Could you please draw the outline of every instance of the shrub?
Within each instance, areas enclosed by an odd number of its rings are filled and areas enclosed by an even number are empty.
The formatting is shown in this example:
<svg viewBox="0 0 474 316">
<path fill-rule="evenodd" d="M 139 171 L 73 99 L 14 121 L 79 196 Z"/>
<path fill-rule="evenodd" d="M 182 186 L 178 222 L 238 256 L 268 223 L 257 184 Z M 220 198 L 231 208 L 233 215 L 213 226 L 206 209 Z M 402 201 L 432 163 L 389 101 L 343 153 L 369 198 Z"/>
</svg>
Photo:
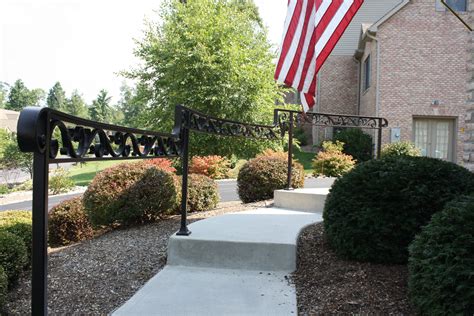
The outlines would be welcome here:
<svg viewBox="0 0 474 316">
<path fill-rule="evenodd" d="M 256 156 L 257 158 L 264 157 L 274 157 L 279 159 L 288 160 L 288 153 L 283 151 L 276 151 L 272 149 L 266 149 Z"/>
<path fill-rule="evenodd" d="M 343 148 L 343 153 L 351 156 L 358 162 L 369 161 L 372 157 L 372 137 L 364 132 L 360 129 L 356 128 L 346 128 L 336 133 L 334 137 L 334 141 L 344 143 Z"/>
<path fill-rule="evenodd" d="M 174 173 L 176 172 L 176 168 L 173 166 L 173 162 L 169 159 L 163 158 L 156 158 L 152 159 L 144 160 L 143 163 L 146 164 L 151 165 L 159 169 L 161 169 L 168 172 Z"/>
<path fill-rule="evenodd" d="M 217 184 L 210 178 L 206 176 L 197 174 L 190 174 L 189 177 L 188 193 L 188 197 L 187 202 L 189 211 L 206 211 L 215 208 L 219 200 L 219 194 Z"/>
<path fill-rule="evenodd" d="M 1 265 L 0 268 L 0 312 L 6 301 L 8 286 L 8 278 L 6 273 L 3 267 Z"/>
<path fill-rule="evenodd" d="M 322 143 L 323 150 L 318 153 L 312 163 L 314 169 L 313 174 L 316 176 L 340 177 L 350 171 L 354 166 L 356 162 L 352 157 L 343 153 L 342 150 L 344 144 L 338 141 L 334 143 L 327 141 Z"/>
<path fill-rule="evenodd" d="M 13 187 L 12 190 L 16 192 L 17 191 L 31 191 L 33 188 L 33 184 L 31 179 Z"/>
<path fill-rule="evenodd" d="M 93 229 L 84 210 L 81 197 L 77 197 L 72 199 L 64 201 L 52 208 L 49 213 L 48 232 L 48 238 L 50 246 L 62 246 L 81 241 L 93 237 Z"/>
<path fill-rule="evenodd" d="M 228 177 L 232 179 L 236 179 L 240 170 L 245 164 L 247 161 L 248 160 L 241 159 L 236 162 L 234 168 L 230 169 L 228 173 Z"/>
<path fill-rule="evenodd" d="M 421 156 L 421 150 L 417 148 L 414 144 L 410 142 L 404 141 L 405 142 L 400 142 L 392 143 L 384 145 L 381 151 L 381 157 L 384 158 L 384 157 L 399 156 L 405 155 L 406 156 Z"/>
<path fill-rule="evenodd" d="M 156 168 L 148 164 L 138 163 L 125 163 L 108 168 L 97 174 L 84 194 L 83 199 L 84 206 L 89 219 L 94 226 L 107 225 L 111 225 L 117 223 L 124 225 L 128 225 L 144 221 L 151 220 L 161 213 L 166 213 L 170 211 L 169 206 L 177 204 L 177 196 L 174 176 L 170 173 Z"/>
<path fill-rule="evenodd" d="M 409 271 L 409 290 L 410 298 L 421 314 L 428 315 L 444 315 L 457 314 L 472 315 L 474 311 L 474 196 L 463 196 L 448 204 L 444 210 L 433 215 L 431 222 L 422 229 L 410 246 Z"/>
<path fill-rule="evenodd" d="M 230 169 L 230 162 L 226 158 L 216 155 L 211 156 L 192 156 L 191 163 L 189 169 L 190 173 L 206 175 L 213 179 L 222 179 L 226 177 L 228 172 Z"/>
<path fill-rule="evenodd" d="M 15 235 L 19 237 L 24 243 L 27 249 L 29 257 L 31 256 L 32 242 L 32 215 L 31 211 L 5 211 L 0 213 L 0 231 L 6 231 Z"/>
<path fill-rule="evenodd" d="M 300 128 L 296 128 L 293 133 L 294 133 L 294 137 L 298 140 L 300 146 L 307 146 L 308 144 L 308 136 L 303 128 L 299 127 Z"/>
<path fill-rule="evenodd" d="M 27 251 L 26 247 L 20 237 L 5 231 L 0 231 L 0 265 L 4 268 L 8 278 L 9 284 L 13 283 L 17 280 L 20 273 L 27 264 L 28 262 Z"/>
<path fill-rule="evenodd" d="M 0 184 L 0 195 L 8 194 L 10 191 L 9 187 L 7 186 L 9 185 L 4 184 Z"/>
<path fill-rule="evenodd" d="M 287 186 L 287 176 L 288 160 L 284 158 L 276 156 L 260 156 L 249 161 L 243 166 L 238 175 L 238 193 L 241 200 L 245 203 L 269 199 L 273 198 L 273 194 L 275 190 L 282 189 Z M 292 177 L 292 187 L 299 188 L 304 186 L 304 171 L 303 166 L 299 163 L 293 160 Z"/>
<path fill-rule="evenodd" d="M 74 182 L 70 177 L 69 179 L 69 175 L 68 171 L 62 168 L 56 168 L 49 180 L 49 188 L 51 192 L 53 195 L 62 193 L 70 191 L 74 186 Z"/>
<path fill-rule="evenodd" d="M 338 254 L 346 258 L 364 261 L 387 263 L 406 263 L 408 254 L 408 246 L 423 225 L 427 224 L 433 214 L 441 210 L 446 203 L 458 195 L 474 191 L 474 175 L 466 169 L 455 164 L 432 158 L 402 156 L 369 161 L 358 165 L 351 172 L 336 180 L 326 200 L 323 216 L 326 235 L 331 246 Z"/>
</svg>

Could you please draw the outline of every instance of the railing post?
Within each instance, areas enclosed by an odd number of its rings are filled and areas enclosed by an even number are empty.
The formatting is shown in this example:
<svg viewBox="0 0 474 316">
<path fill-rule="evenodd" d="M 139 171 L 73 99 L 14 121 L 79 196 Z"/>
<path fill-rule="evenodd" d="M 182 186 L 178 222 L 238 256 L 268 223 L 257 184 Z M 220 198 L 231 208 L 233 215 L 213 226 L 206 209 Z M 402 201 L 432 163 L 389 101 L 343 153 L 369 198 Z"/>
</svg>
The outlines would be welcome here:
<svg viewBox="0 0 474 316">
<path fill-rule="evenodd" d="M 181 220 L 180 229 L 177 233 L 177 235 L 182 236 L 187 236 L 191 234 L 187 227 L 187 199 L 188 189 L 189 155 L 189 112 L 186 115 L 186 121 L 182 129 L 182 142 L 183 140 L 182 149 L 182 157 L 181 155 L 182 163 L 182 183 L 181 206 Z"/>
<path fill-rule="evenodd" d="M 382 136 L 382 119 L 379 119 L 378 137 L 377 138 L 377 158 L 378 160 L 381 156 L 381 152 Z"/>
<path fill-rule="evenodd" d="M 291 190 L 292 188 L 291 184 L 292 178 L 292 160 L 293 140 L 293 131 L 294 117 L 294 113 L 290 111 L 290 116 L 288 132 L 289 133 L 288 150 L 288 167 L 287 182 L 287 186 L 286 190 Z"/>
</svg>

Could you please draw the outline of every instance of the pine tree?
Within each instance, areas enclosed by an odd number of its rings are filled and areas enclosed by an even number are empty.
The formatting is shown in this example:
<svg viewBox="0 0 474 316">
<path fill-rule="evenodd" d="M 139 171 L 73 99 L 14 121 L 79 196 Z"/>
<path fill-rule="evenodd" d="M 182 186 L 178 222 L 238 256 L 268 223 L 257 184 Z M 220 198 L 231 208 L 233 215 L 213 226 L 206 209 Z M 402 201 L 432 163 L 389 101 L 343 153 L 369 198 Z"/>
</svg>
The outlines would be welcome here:
<svg viewBox="0 0 474 316">
<path fill-rule="evenodd" d="M 102 122 L 109 122 L 111 118 L 111 112 L 110 103 L 111 97 L 108 96 L 108 92 L 105 90 L 101 90 L 98 95 L 97 99 L 93 101 L 93 102 L 89 109 L 89 114 L 91 119 L 95 121 Z"/>
<path fill-rule="evenodd" d="M 82 97 L 78 91 L 74 90 L 70 98 L 66 100 L 64 109 L 63 109 L 66 113 L 83 118 L 88 118 L 88 111 L 84 101 Z"/>
<path fill-rule="evenodd" d="M 64 111 L 66 107 L 66 99 L 65 92 L 59 82 L 56 82 L 53 87 L 49 90 L 49 93 L 47 99 L 47 106 L 50 108 L 61 111 Z"/>
<path fill-rule="evenodd" d="M 18 79 L 13 85 L 10 90 L 5 108 L 11 110 L 17 111 L 21 111 L 24 107 L 29 106 L 35 106 L 39 105 L 39 103 L 44 97 L 44 91 L 41 89 L 34 89 L 30 91 L 25 85 L 21 79 Z"/>
</svg>

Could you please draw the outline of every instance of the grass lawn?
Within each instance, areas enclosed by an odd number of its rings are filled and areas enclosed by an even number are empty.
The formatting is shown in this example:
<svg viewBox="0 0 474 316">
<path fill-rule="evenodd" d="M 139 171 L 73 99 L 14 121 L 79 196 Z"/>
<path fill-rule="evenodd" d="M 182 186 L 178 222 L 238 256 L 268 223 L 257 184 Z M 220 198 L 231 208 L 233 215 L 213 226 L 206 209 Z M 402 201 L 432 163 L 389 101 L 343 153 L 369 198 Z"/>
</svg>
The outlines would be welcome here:
<svg viewBox="0 0 474 316">
<path fill-rule="evenodd" d="M 92 180 L 96 173 L 104 169 L 117 164 L 125 162 L 123 161 L 99 161 L 95 162 L 89 162 L 81 166 L 80 164 L 76 165 L 69 169 L 70 175 L 74 182 L 76 186 L 87 186 Z M 138 160 L 126 161 L 129 162 L 135 162 Z"/>
<path fill-rule="evenodd" d="M 312 161 L 315 157 L 315 153 L 311 153 L 303 152 L 296 148 L 294 148 L 293 152 L 294 156 L 303 166 L 306 174 L 310 174 L 313 172 L 312 165 Z"/>
</svg>

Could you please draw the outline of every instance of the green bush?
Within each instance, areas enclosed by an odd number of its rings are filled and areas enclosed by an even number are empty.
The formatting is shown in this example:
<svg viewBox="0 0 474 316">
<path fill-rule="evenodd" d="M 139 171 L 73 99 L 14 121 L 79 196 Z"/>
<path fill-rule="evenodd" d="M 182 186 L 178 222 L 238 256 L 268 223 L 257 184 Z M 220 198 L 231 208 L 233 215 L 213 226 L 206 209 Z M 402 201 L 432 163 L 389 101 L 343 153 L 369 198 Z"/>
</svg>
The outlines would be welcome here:
<svg viewBox="0 0 474 316">
<path fill-rule="evenodd" d="M 6 302 L 7 293 L 8 289 L 8 278 L 6 273 L 3 267 L 1 265 L 0 268 L 0 313 L 2 310 L 2 308 Z"/>
<path fill-rule="evenodd" d="M 344 143 L 343 149 L 343 153 L 351 156 L 358 162 L 362 162 L 370 160 L 372 157 L 372 137 L 364 132 L 360 129 L 356 128 L 346 128 L 335 133 L 334 141 L 338 141 Z"/>
<path fill-rule="evenodd" d="M 474 315 L 474 196 L 465 196 L 457 199 L 447 205 L 443 211 L 433 215 L 430 223 L 423 227 L 422 231 L 415 238 L 409 248 L 410 252 L 409 265 L 409 291 L 410 297 L 420 314 L 427 315 Z"/>
<path fill-rule="evenodd" d="M 328 141 L 324 141 L 322 145 L 323 150 L 318 153 L 314 159 L 312 163 L 313 169 L 313 175 L 316 176 L 339 177 L 345 174 L 351 170 L 356 163 L 351 156 L 343 153 L 342 150 L 344 144 L 338 141 L 334 143 Z"/>
<path fill-rule="evenodd" d="M 0 213 L 0 231 L 6 231 L 15 235 L 19 237 L 24 243 L 27 249 L 29 257 L 31 256 L 32 242 L 32 211 L 5 211 Z"/>
<path fill-rule="evenodd" d="M 219 200 L 219 194 L 217 185 L 215 181 L 208 177 L 203 175 L 195 174 L 190 174 L 189 177 L 188 194 L 188 198 L 187 202 L 189 211 L 207 211 L 212 209 L 216 207 Z"/>
<path fill-rule="evenodd" d="M 294 133 L 294 137 L 298 140 L 300 146 L 307 146 L 309 142 L 308 141 L 308 136 L 303 128 L 299 127 L 295 129 L 293 133 Z"/>
<path fill-rule="evenodd" d="M 282 156 L 273 155 L 271 156 L 260 156 L 249 161 L 243 166 L 238 175 L 237 184 L 238 182 L 238 193 L 241 200 L 246 203 L 264 200 L 273 198 L 274 191 L 280 189 L 287 187 L 288 160 Z M 292 184 L 293 188 L 299 188 L 304 186 L 304 178 L 305 176 L 303 166 L 294 160 L 292 171 Z"/>
<path fill-rule="evenodd" d="M 13 191 L 17 192 L 18 191 L 31 191 L 33 188 L 33 184 L 32 180 L 28 180 L 20 184 L 13 187 L 12 190 Z"/>
<path fill-rule="evenodd" d="M 172 173 L 155 168 L 153 165 L 140 163 L 125 163 L 108 168 L 97 174 L 84 194 L 83 199 L 84 206 L 89 219 L 94 226 L 111 225 L 116 223 L 124 225 L 129 225 L 156 219 L 158 215 L 168 213 L 175 209 L 178 198 L 176 180 Z"/>
<path fill-rule="evenodd" d="M 9 187 L 7 186 L 9 185 L 4 184 L 0 184 L 0 195 L 8 194 L 10 191 Z"/>
<path fill-rule="evenodd" d="M 384 145 L 381 151 L 381 156 L 382 158 L 386 157 L 399 156 L 405 155 L 403 156 L 421 156 L 421 150 L 417 148 L 414 144 L 410 142 L 404 141 L 405 142 L 400 142 L 392 143 Z"/>
<path fill-rule="evenodd" d="M 54 195 L 67 192 L 74 188 L 74 182 L 70 177 L 69 179 L 69 175 L 68 171 L 62 168 L 56 168 L 49 180 L 49 188 L 52 194 Z"/>
<path fill-rule="evenodd" d="M 5 231 L 0 231 L 0 265 L 4 268 L 9 280 L 9 284 L 15 283 L 18 278 L 20 273 L 23 269 L 28 263 L 27 249 L 20 237 Z"/>
<path fill-rule="evenodd" d="M 84 210 L 81 197 L 75 197 L 75 198 L 61 202 L 61 203 L 53 207 L 49 213 L 48 230 L 48 239 L 50 246 L 62 246 L 88 239 L 92 237 L 94 233 L 92 227 Z"/>
<path fill-rule="evenodd" d="M 234 166 L 227 174 L 230 179 L 236 179 L 240 170 L 247 162 L 247 160 L 241 159 L 236 161 Z"/>
<path fill-rule="evenodd" d="M 401 156 L 369 161 L 358 165 L 351 172 L 336 180 L 326 200 L 323 216 L 326 235 L 331 246 L 338 254 L 346 258 L 364 261 L 387 263 L 407 263 L 408 246 L 422 226 L 426 225 L 433 214 L 443 209 L 445 204 L 460 194 L 474 192 L 474 175 L 464 168 L 455 164 L 432 158 Z"/>
</svg>

